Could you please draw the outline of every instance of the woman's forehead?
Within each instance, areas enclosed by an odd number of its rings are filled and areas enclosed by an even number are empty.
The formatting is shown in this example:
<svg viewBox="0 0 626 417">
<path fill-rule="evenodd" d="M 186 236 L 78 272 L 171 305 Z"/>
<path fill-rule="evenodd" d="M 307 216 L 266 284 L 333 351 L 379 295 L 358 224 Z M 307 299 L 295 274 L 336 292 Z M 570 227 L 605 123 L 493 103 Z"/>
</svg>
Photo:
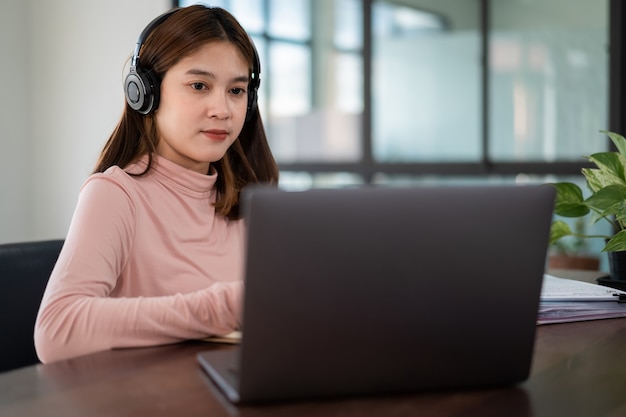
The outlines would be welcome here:
<svg viewBox="0 0 626 417">
<path fill-rule="evenodd" d="M 213 41 L 203 45 L 190 54 L 184 57 L 175 66 L 178 70 L 199 72 L 206 71 L 213 72 L 219 70 L 227 72 L 241 73 L 247 77 L 249 70 L 249 65 L 240 49 L 233 43 L 226 41 Z"/>
</svg>

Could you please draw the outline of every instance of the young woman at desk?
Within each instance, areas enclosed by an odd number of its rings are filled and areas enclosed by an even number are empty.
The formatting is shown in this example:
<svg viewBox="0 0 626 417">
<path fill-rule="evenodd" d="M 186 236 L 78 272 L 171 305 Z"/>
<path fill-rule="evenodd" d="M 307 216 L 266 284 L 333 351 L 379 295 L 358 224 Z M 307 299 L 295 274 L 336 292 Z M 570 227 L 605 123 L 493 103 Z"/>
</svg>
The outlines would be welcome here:
<svg viewBox="0 0 626 417">
<path fill-rule="evenodd" d="M 174 10 L 156 18 L 140 35 L 125 84 L 126 105 L 120 121 L 104 147 L 93 173 L 83 185 L 65 243 L 44 295 L 35 326 L 35 346 L 43 363 L 114 348 L 156 345 L 228 333 L 238 329 L 242 291 L 243 225 L 240 215 L 240 191 L 247 185 L 257 183 L 277 184 L 278 170 L 269 148 L 256 102 L 260 71 L 258 56 L 253 44 L 239 23 L 226 10 L 198 5 Z"/>
</svg>

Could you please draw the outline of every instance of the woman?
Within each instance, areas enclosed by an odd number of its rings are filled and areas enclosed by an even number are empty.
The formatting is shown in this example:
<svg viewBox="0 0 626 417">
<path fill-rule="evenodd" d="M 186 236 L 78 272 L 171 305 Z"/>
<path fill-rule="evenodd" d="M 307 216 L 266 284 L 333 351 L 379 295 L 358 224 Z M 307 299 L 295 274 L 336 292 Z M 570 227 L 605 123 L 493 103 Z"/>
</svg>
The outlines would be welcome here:
<svg viewBox="0 0 626 417">
<path fill-rule="evenodd" d="M 260 67 L 254 46 L 235 18 L 223 9 L 197 5 L 168 12 L 154 20 L 140 36 L 125 84 L 127 103 L 120 121 L 105 146 L 93 173 L 83 185 L 65 243 L 46 289 L 35 326 L 35 344 L 39 358 L 44 363 L 113 348 L 156 345 L 228 333 L 238 329 L 242 294 L 243 224 L 240 218 L 239 192 L 247 185 L 257 183 L 277 184 L 278 170 L 269 148 L 256 102 Z"/>
</svg>

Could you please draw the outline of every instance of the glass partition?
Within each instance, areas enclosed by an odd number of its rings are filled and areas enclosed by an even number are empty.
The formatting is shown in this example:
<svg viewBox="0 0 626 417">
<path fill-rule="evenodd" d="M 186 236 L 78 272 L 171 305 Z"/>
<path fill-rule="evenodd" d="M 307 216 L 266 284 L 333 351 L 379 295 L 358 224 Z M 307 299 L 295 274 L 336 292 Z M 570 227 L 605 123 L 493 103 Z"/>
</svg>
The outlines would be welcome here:
<svg viewBox="0 0 626 417">
<path fill-rule="evenodd" d="M 479 13 L 478 2 L 463 0 L 441 0 L 437 2 L 414 0 L 409 2 L 375 1 L 372 13 L 372 136 L 374 159 L 381 162 L 397 162 L 478 161 L 481 156 L 481 90 Z"/>
<path fill-rule="evenodd" d="M 525 161 L 579 160 L 583 156 L 605 149 L 607 136 L 598 134 L 599 130 L 608 128 L 608 2 L 595 0 L 558 0 L 542 1 L 509 0 L 490 2 L 489 63 L 489 133 L 490 142 L 489 155 L 492 160 Z"/>
<path fill-rule="evenodd" d="M 204 3 L 225 7 L 237 17 L 252 36 L 259 50 L 263 71 L 259 102 L 273 152 L 283 172 L 297 173 L 287 176 L 296 182 L 328 185 L 330 177 L 342 184 L 400 181 L 409 178 L 467 175 L 489 182 L 489 176 L 524 172 L 572 174 L 586 162 L 581 156 L 606 149 L 609 141 L 597 131 L 608 128 L 608 84 L 609 0 L 217 0 Z M 179 1 L 184 6 L 197 1 Z"/>
</svg>

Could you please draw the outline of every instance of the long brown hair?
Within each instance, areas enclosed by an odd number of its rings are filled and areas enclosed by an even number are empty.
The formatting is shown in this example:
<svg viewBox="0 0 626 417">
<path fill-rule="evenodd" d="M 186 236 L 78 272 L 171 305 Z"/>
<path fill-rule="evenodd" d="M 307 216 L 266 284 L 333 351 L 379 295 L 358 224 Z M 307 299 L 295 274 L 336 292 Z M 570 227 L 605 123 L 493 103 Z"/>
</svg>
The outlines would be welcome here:
<svg viewBox="0 0 626 417">
<path fill-rule="evenodd" d="M 143 70 L 152 71 L 160 81 L 166 72 L 183 58 L 192 54 L 208 42 L 219 41 L 228 41 L 237 47 L 248 62 L 251 74 L 254 63 L 255 50 L 246 32 L 232 15 L 224 9 L 199 5 L 179 9 L 153 30 L 147 38 L 141 48 L 141 62 Z M 240 193 L 245 186 L 258 183 L 274 184 L 278 182 L 278 168 L 270 150 L 259 111 L 255 110 L 246 121 L 238 138 L 228 150 L 222 159 L 211 164 L 218 174 L 216 185 L 217 197 L 215 206 L 218 213 L 230 219 L 240 218 Z M 93 172 L 103 172 L 110 167 L 115 165 L 123 168 L 140 158 L 143 154 L 148 154 L 148 167 L 141 175 L 147 174 L 152 166 L 152 158 L 157 146 L 158 136 L 154 112 L 144 115 L 134 110 L 127 103 L 120 120 L 105 145 Z"/>
</svg>

